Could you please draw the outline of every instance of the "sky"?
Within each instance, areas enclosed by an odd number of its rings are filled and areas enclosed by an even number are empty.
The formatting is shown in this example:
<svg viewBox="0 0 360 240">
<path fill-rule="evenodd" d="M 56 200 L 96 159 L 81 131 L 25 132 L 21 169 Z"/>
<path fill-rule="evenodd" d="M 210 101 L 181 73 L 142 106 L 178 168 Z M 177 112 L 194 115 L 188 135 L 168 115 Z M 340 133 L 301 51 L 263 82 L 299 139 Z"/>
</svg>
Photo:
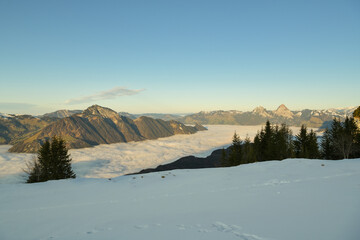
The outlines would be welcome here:
<svg viewBox="0 0 360 240">
<path fill-rule="evenodd" d="M 61 0 L 0 0 L 0 113 L 41 114 L 61 109 L 84 109 L 94 104 L 111 108 L 117 111 L 135 113 L 186 113 L 216 110 L 251 110 L 259 105 L 274 110 L 282 103 L 292 110 L 357 106 L 360 102 L 360 0 L 306 0 L 302 1 L 274 0 L 201 0 L 164 1 L 114 0 Z"/>
</svg>

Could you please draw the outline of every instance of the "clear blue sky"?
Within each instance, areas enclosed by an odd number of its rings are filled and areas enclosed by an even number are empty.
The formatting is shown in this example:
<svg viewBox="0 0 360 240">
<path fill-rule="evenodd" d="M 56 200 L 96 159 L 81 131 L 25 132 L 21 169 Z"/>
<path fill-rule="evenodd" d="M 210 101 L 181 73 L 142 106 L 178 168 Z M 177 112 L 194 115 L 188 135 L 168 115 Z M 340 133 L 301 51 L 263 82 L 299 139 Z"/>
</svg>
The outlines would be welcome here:
<svg viewBox="0 0 360 240">
<path fill-rule="evenodd" d="M 57 0 L 0 0 L 0 112 L 40 114 L 60 109 L 83 109 L 95 103 L 119 111 L 134 113 L 155 112 L 183 113 L 223 109 L 250 110 L 260 105 L 272 110 L 283 103 L 293 110 L 306 108 L 315 109 L 355 106 L 360 104 L 360 0 L 303 0 L 299 1 L 255 0 L 203 0 L 153 1 L 123 0 Z"/>
</svg>

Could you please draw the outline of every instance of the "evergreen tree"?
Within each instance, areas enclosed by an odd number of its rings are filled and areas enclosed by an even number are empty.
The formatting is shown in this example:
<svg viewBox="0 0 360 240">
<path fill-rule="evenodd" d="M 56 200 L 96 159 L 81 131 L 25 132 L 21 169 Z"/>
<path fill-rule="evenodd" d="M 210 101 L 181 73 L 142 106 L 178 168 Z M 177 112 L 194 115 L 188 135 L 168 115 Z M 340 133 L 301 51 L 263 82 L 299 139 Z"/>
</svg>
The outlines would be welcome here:
<svg viewBox="0 0 360 240">
<path fill-rule="evenodd" d="M 298 158 L 307 158 L 312 159 L 319 158 L 320 156 L 319 147 L 318 145 L 316 133 L 312 130 L 311 129 L 309 134 L 305 125 L 302 125 L 299 134 L 295 136 L 294 146 L 295 150 L 295 156 Z"/>
<path fill-rule="evenodd" d="M 316 133 L 311 129 L 309 134 L 308 137 L 307 148 L 308 154 L 308 158 L 312 159 L 316 159 L 320 158 L 319 144 L 318 143 Z"/>
<path fill-rule="evenodd" d="M 292 133 L 288 126 L 286 124 L 282 124 L 280 127 L 276 126 L 274 130 L 274 135 L 273 139 L 274 147 L 273 145 L 274 151 L 273 155 L 275 160 L 276 159 L 281 160 L 286 158 L 293 157 L 293 138 Z"/>
<path fill-rule="evenodd" d="M 273 143 L 273 132 L 274 132 L 269 120 L 267 120 L 265 127 L 262 142 L 263 154 L 263 160 L 272 160 L 274 159 L 273 152 L 274 154 Z"/>
<path fill-rule="evenodd" d="M 359 130 L 355 122 L 354 118 L 347 117 L 343 123 L 338 119 L 334 118 L 330 129 L 325 132 L 322 139 L 322 156 L 327 159 L 343 159 L 360 157 L 360 137 Z"/>
<path fill-rule="evenodd" d="M 247 136 L 244 141 L 243 148 L 243 163 L 251 163 L 256 162 L 256 157 L 255 157 L 253 145 L 252 146 L 251 141 L 249 137 Z"/>
<path fill-rule="evenodd" d="M 355 122 L 353 118 L 346 117 L 346 118 L 343 124 L 343 146 L 344 158 L 348 158 L 353 157 L 353 156 L 356 151 L 356 143 L 357 127 Z"/>
<path fill-rule="evenodd" d="M 222 151 L 221 162 L 221 166 L 224 167 L 228 167 L 230 166 L 228 157 L 227 156 L 225 149 L 223 147 Z"/>
<path fill-rule="evenodd" d="M 76 176 L 71 167 L 71 159 L 65 144 L 64 140 L 53 136 L 51 143 L 47 140 L 41 147 L 38 152 L 38 158 L 34 162 L 28 171 L 26 171 L 29 175 L 27 182 L 29 183 L 36 182 L 41 182 L 50 180 L 54 180 L 70 178 L 75 178 Z"/>
<path fill-rule="evenodd" d="M 360 105 L 353 113 L 353 117 L 356 118 L 360 118 Z"/>
<path fill-rule="evenodd" d="M 274 160 L 273 156 L 274 151 L 273 146 L 273 128 L 268 120 L 266 123 L 265 128 L 262 128 L 260 132 L 258 132 L 254 139 L 254 149 L 256 153 L 257 162 L 258 161 Z"/>
<path fill-rule="evenodd" d="M 254 138 L 253 150 L 254 150 L 255 161 L 262 161 L 261 143 L 261 137 L 260 137 L 262 130 L 260 133 L 258 130 L 258 132 Z"/>
<path fill-rule="evenodd" d="M 254 139 L 254 147 L 253 147 L 257 161 L 277 160 L 281 160 L 286 158 L 293 157 L 293 146 L 292 133 L 286 124 L 282 124 L 280 127 L 278 126 L 273 127 L 267 120 L 265 127 L 258 132 Z"/>
<path fill-rule="evenodd" d="M 27 183 L 40 182 L 42 181 L 41 174 L 41 167 L 39 163 L 38 159 L 34 158 L 31 162 L 27 162 L 26 165 L 27 168 L 23 171 L 28 174 L 28 176 Z"/>
<path fill-rule="evenodd" d="M 298 158 L 308 158 L 309 156 L 307 146 L 308 139 L 307 128 L 305 125 L 302 125 L 300 130 L 299 134 L 295 136 L 294 146 L 295 148 L 295 156 Z"/>
<path fill-rule="evenodd" d="M 324 133 L 323 134 L 321 141 L 321 157 L 324 159 L 333 159 L 335 155 L 335 149 L 331 138 L 331 134 L 329 129 L 326 129 Z"/>
<path fill-rule="evenodd" d="M 38 163 L 41 168 L 40 175 L 40 181 L 47 181 L 52 175 L 52 171 L 51 167 L 52 163 L 51 164 L 52 159 L 51 154 L 51 146 L 49 140 L 46 140 L 46 141 L 39 150 L 38 153 Z"/>
<path fill-rule="evenodd" d="M 331 134 L 331 140 L 333 144 L 335 149 L 335 153 L 333 157 L 333 159 L 344 159 L 349 158 L 351 153 L 352 153 L 354 140 L 356 129 L 353 118 L 349 119 L 348 116 L 343 123 L 338 119 L 334 118 L 330 132 Z"/>
<path fill-rule="evenodd" d="M 232 143 L 231 147 L 230 148 L 229 161 L 230 166 L 236 166 L 241 164 L 242 162 L 242 151 L 241 140 L 238 134 L 235 132 L 233 136 Z"/>
</svg>

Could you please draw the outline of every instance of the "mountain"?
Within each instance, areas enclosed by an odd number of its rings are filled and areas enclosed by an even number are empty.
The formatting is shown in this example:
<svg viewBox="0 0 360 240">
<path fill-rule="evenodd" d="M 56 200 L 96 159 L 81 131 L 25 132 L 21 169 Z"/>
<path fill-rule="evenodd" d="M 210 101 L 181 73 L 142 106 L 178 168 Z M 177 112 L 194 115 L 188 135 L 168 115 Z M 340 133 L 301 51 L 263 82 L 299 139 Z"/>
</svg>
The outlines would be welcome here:
<svg viewBox="0 0 360 240">
<path fill-rule="evenodd" d="M 59 110 L 51 113 L 47 113 L 41 116 L 41 117 L 45 117 L 62 118 L 69 117 L 69 116 L 80 113 L 83 111 L 81 110 Z"/>
<path fill-rule="evenodd" d="M 257 107 L 251 112 L 255 115 L 258 115 L 264 117 L 271 117 L 271 116 L 264 107 L 260 106 L 258 107 Z"/>
<path fill-rule="evenodd" d="M 279 106 L 275 112 L 274 110 L 274 114 L 281 117 L 292 119 L 294 116 L 294 114 L 283 104 Z"/>
<path fill-rule="evenodd" d="M 34 117 L 30 115 L 22 115 L 4 114 L 0 114 L 0 144 L 13 144 L 20 139 L 25 137 L 32 133 L 41 129 L 57 120 L 56 118 L 47 117 L 41 118 Z"/>
<path fill-rule="evenodd" d="M 127 118 L 135 119 L 143 116 L 152 118 L 157 119 L 165 120 L 166 121 L 173 120 L 177 120 L 181 119 L 181 116 L 179 115 L 171 114 L 155 113 L 151 113 L 135 114 L 131 114 L 127 112 L 119 112 L 119 115 L 129 117 Z"/>
<path fill-rule="evenodd" d="M 120 112 L 118 113 L 121 117 L 122 116 L 132 119 L 136 119 L 138 117 L 136 115 L 128 113 L 129 112 Z"/>
<path fill-rule="evenodd" d="M 273 111 L 268 110 L 261 106 L 257 107 L 252 111 L 247 112 L 233 111 L 221 111 L 201 112 L 185 116 L 178 121 L 180 121 L 186 124 L 193 124 L 197 123 L 202 124 L 225 124 L 254 125 L 263 124 L 268 120 L 276 124 L 280 124 L 285 123 L 292 126 L 300 126 L 305 123 L 309 127 L 325 127 L 329 125 L 334 117 L 339 118 L 342 120 L 347 116 L 351 116 L 356 107 L 355 107 L 321 110 L 311 110 L 307 109 L 299 111 L 291 111 L 283 104 Z"/>
<path fill-rule="evenodd" d="M 165 121 L 158 119 L 154 119 L 146 117 L 141 117 L 134 120 L 120 115 L 116 112 L 108 108 L 102 107 L 97 105 L 93 105 L 80 113 L 63 118 L 53 123 L 34 133 L 30 136 L 16 143 L 13 147 L 8 150 L 11 152 L 36 152 L 44 141 L 54 136 L 60 136 L 66 140 L 69 148 L 79 148 L 88 147 L 96 145 L 122 142 L 139 141 L 148 139 L 152 139 L 171 136 L 175 134 L 191 134 L 197 132 L 202 126 L 193 127 L 187 126 L 179 122 L 173 121 Z"/>
<path fill-rule="evenodd" d="M 145 137 L 147 139 L 155 139 L 161 137 L 166 137 L 171 136 L 177 134 L 192 134 L 198 131 L 195 127 L 186 126 L 183 124 L 179 122 L 173 120 L 169 121 L 165 121 L 160 119 L 155 119 L 148 117 L 142 116 L 142 117 L 135 119 L 134 122 L 137 127 L 141 133 L 141 135 Z"/>
<path fill-rule="evenodd" d="M 144 116 L 157 119 L 166 120 L 166 121 L 173 120 L 178 120 L 182 117 L 180 115 L 170 114 L 154 113 L 146 113 L 142 114 L 137 114 L 134 116 L 139 117 Z"/>
</svg>

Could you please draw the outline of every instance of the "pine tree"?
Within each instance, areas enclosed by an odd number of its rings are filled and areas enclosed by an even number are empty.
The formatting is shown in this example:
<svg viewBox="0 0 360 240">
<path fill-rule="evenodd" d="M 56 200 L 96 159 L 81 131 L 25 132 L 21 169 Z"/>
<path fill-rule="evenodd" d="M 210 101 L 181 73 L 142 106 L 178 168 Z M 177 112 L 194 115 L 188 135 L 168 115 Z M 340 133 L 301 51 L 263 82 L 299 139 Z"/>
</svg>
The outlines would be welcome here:
<svg viewBox="0 0 360 240">
<path fill-rule="evenodd" d="M 330 133 L 330 139 L 333 145 L 335 150 L 335 155 L 334 153 L 333 159 L 344 159 L 349 158 L 354 150 L 353 146 L 356 138 L 356 129 L 357 129 L 353 118 L 349 118 L 347 116 L 344 122 L 342 122 L 338 119 L 334 118 L 331 128 Z"/>
<path fill-rule="evenodd" d="M 356 118 L 360 118 L 360 105 L 353 113 L 353 117 Z"/>
<path fill-rule="evenodd" d="M 292 133 L 288 126 L 286 124 L 282 124 L 280 127 L 276 126 L 275 125 L 274 131 L 274 135 L 273 139 L 274 144 L 273 149 L 274 147 L 274 159 L 281 160 L 286 158 L 293 157 L 293 138 Z"/>
<path fill-rule="evenodd" d="M 71 159 L 65 144 L 65 142 L 62 138 L 53 137 L 51 143 L 48 140 L 43 144 L 38 152 L 38 157 L 30 167 L 29 171 L 26 171 L 29 175 L 27 182 L 29 183 L 36 182 L 41 182 L 50 180 L 54 180 L 70 178 L 75 178 L 76 176 L 71 167 Z"/>
<path fill-rule="evenodd" d="M 295 145 L 295 154 L 297 158 L 308 158 L 309 156 L 307 146 L 308 139 L 307 128 L 305 125 L 302 125 L 300 130 L 299 134 L 295 136 L 294 147 Z"/>
<path fill-rule="evenodd" d="M 41 173 L 41 167 L 39 163 L 38 159 L 34 158 L 31 162 L 27 162 L 26 165 L 26 169 L 24 169 L 24 172 L 28 174 L 28 176 L 27 183 L 40 182 L 42 182 Z"/>
<path fill-rule="evenodd" d="M 273 134 L 274 132 L 269 120 L 267 120 L 265 127 L 262 141 L 263 155 L 263 160 L 274 160 L 275 157 L 273 156 L 274 151 L 273 146 L 274 146 L 273 141 Z"/>
<path fill-rule="evenodd" d="M 241 140 L 238 134 L 235 132 L 233 136 L 232 144 L 230 148 L 231 148 L 229 156 L 229 162 L 230 166 L 236 166 L 241 164 L 242 162 L 242 153 Z"/>
<path fill-rule="evenodd" d="M 254 139 L 253 149 L 255 158 L 258 161 L 277 160 L 281 160 L 287 158 L 293 157 L 294 148 L 293 143 L 293 136 L 291 131 L 287 125 L 285 124 L 273 126 L 271 124 L 268 120 L 264 129 L 263 127 L 256 135 Z"/>
<path fill-rule="evenodd" d="M 355 151 L 356 145 L 355 147 L 356 141 L 355 143 L 357 132 L 357 127 L 353 118 L 346 117 L 346 118 L 343 124 L 343 139 L 344 143 L 343 144 L 344 148 L 343 153 L 344 151 L 344 158 L 348 158 L 352 157 L 352 156 Z"/>
<path fill-rule="evenodd" d="M 326 129 L 321 139 L 321 157 L 324 159 L 334 159 L 335 151 L 335 149 L 333 143 L 331 139 L 331 134 L 329 129 Z"/>
<path fill-rule="evenodd" d="M 355 158 L 360 157 L 360 135 L 358 127 L 355 122 L 354 118 L 346 117 L 345 121 L 341 123 L 340 119 L 334 118 L 330 129 L 325 132 L 322 138 L 321 150 L 323 158 L 328 159 L 340 159 Z"/>
<path fill-rule="evenodd" d="M 307 158 L 312 159 L 319 158 L 320 156 L 319 147 L 318 145 L 316 133 L 311 129 L 309 133 L 308 133 L 306 125 L 302 125 L 299 134 L 295 136 L 294 146 L 295 148 L 295 156 L 298 158 Z"/>
<path fill-rule="evenodd" d="M 318 143 L 316 133 L 311 129 L 309 134 L 308 137 L 307 148 L 308 154 L 308 158 L 312 159 L 316 159 L 320 158 L 319 146 Z"/>
<path fill-rule="evenodd" d="M 242 163 L 246 164 L 247 163 L 251 163 L 256 162 L 256 158 L 254 153 L 254 149 L 250 139 L 247 135 L 244 141 L 243 148 L 243 159 Z"/>
<path fill-rule="evenodd" d="M 223 147 L 222 151 L 221 162 L 221 167 L 228 167 L 230 166 L 228 157 L 227 156 L 225 149 Z"/>
<path fill-rule="evenodd" d="M 51 149 L 50 151 L 51 146 L 49 140 L 46 140 L 46 141 L 39 150 L 38 153 L 38 163 L 41 168 L 40 175 L 40 181 L 46 181 L 50 178 L 52 174 L 51 163 L 52 159 L 51 154 Z"/>
</svg>

